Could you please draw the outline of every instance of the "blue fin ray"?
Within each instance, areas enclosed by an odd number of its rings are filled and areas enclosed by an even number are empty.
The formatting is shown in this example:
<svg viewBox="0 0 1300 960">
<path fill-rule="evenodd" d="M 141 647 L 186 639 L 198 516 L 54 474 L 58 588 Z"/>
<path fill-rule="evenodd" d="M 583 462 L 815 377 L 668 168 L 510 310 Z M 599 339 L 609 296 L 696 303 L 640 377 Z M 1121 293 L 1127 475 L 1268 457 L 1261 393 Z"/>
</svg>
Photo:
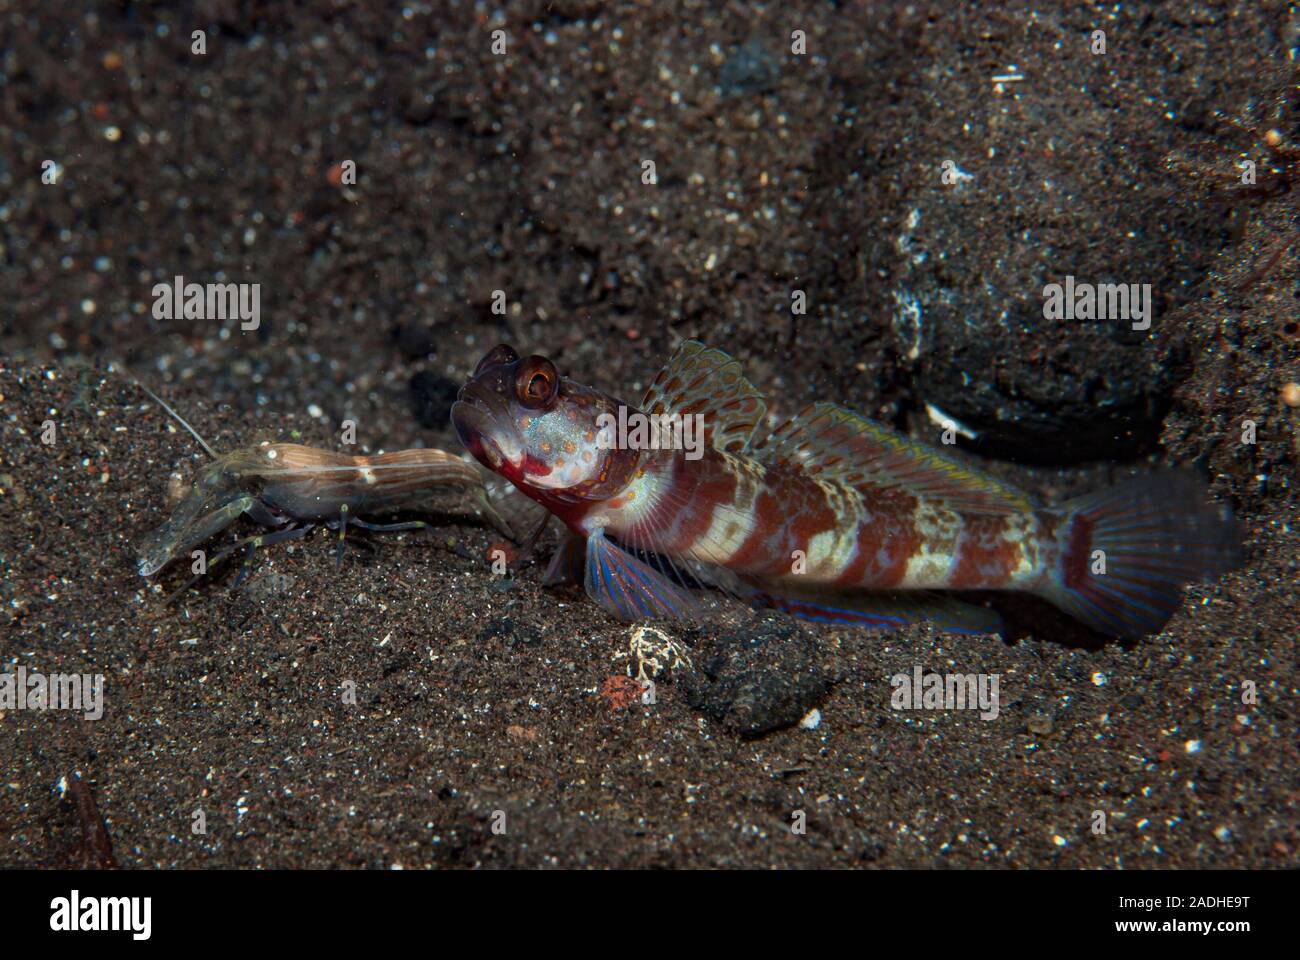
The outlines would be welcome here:
<svg viewBox="0 0 1300 960">
<path fill-rule="evenodd" d="M 613 616 L 627 622 L 645 619 L 665 619 L 688 620 L 696 618 L 697 606 L 689 592 L 609 540 L 600 530 L 587 538 L 585 570 L 585 586 L 587 594 Z"/>
</svg>

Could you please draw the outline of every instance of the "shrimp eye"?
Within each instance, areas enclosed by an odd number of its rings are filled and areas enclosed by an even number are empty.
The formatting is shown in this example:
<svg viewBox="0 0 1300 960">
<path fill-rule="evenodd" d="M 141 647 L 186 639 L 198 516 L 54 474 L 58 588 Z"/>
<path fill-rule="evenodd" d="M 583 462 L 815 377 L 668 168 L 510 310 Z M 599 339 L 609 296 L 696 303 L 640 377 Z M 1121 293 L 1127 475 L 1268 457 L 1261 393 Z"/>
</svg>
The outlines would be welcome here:
<svg viewBox="0 0 1300 960">
<path fill-rule="evenodd" d="M 534 355 L 521 364 L 516 379 L 516 391 L 519 402 L 530 409 L 540 409 L 549 407 L 554 401 L 558 393 L 559 379 L 558 372 L 552 363 L 544 357 Z"/>
</svg>

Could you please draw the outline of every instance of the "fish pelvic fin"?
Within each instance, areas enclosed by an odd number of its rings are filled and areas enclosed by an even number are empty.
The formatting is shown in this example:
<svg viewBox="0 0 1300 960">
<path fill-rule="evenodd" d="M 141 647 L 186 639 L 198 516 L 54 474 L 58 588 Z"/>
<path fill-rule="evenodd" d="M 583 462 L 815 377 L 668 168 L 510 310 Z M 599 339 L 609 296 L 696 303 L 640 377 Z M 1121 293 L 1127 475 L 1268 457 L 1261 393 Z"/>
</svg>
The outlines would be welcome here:
<svg viewBox="0 0 1300 960">
<path fill-rule="evenodd" d="M 698 620 L 698 606 L 690 592 L 674 583 L 666 576 L 619 547 L 599 530 L 587 537 L 585 563 L 585 588 L 588 595 L 614 617 L 625 622 L 649 619 Z"/>
<path fill-rule="evenodd" d="M 1241 563 L 1241 530 L 1227 505 L 1209 503 L 1204 482 L 1194 472 L 1170 470 L 1135 479 L 1063 504 L 1056 510 L 1064 519 L 1058 535 L 1061 549 L 1059 565 L 1041 594 L 1056 606 L 1100 633 L 1132 639 L 1159 631 L 1182 604 L 1185 585 L 1213 580 Z"/>
</svg>

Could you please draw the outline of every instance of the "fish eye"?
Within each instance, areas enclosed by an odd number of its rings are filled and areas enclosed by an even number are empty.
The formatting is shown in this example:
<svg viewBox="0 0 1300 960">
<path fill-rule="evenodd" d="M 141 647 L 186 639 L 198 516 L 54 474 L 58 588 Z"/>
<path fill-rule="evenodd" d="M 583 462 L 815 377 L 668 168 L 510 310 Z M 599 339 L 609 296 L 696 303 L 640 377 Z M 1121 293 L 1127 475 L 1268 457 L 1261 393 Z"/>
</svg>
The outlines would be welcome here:
<svg viewBox="0 0 1300 960">
<path fill-rule="evenodd" d="M 557 370 L 547 358 L 536 355 L 528 358 L 521 366 L 516 379 L 516 392 L 519 402 L 530 409 L 540 409 L 548 407 L 553 403 L 558 393 L 559 378 Z"/>
</svg>

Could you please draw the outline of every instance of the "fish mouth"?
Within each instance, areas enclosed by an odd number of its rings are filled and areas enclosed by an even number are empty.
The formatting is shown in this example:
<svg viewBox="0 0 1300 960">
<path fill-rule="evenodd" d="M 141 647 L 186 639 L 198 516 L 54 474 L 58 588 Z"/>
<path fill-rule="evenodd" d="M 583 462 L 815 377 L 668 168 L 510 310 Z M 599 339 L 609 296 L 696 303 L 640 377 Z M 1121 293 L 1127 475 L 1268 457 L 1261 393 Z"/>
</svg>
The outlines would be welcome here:
<svg viewBox="0 0 1300 960">
<path fill-rule="evenodd" d="M 501 472 L 504 466 L 517 466 L 523 461 L 523 442 L 500 396 L 474 379 L 460 389 L 451 411 L 452 424 L 462 444 L 482 465 L 495 472 Z"/>
</svg>

